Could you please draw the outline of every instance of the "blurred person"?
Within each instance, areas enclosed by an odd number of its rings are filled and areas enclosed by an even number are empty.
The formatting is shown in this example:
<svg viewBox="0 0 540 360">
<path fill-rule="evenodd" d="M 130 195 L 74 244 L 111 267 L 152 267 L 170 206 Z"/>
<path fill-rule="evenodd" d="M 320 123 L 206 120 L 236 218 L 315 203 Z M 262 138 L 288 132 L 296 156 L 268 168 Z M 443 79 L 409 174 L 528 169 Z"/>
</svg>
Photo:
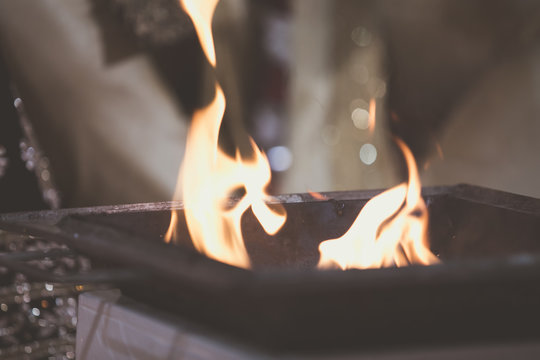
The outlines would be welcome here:
<svg viewBox="0 0 540 360">
<path fill-rule="evenodd" d="M 192 24 L 176 0 L 157 0 L 149 3 L 118 0 L 75 0 L 67 2 L 59 0 L 0 2 L 0 46 L 7 63 L 12 83 L 16 85 L 37 140 L 34 148 L 41 148 L 50 160 L 50 168 L 65 207 L 171 200 L 184 150 L 186 132 L 193 111 L 209 102 L 212 96 L 212 79 L 215 75 L 205 61 Z M 247 93 L 237 74 L 246 69 L 242 60 L 243 24 L 245 17 L 245 3 L 237 1 L 223 1 L 219 6 L 214 23 L 219 52 L 218 76 L 225 78 L 220 80 L 227 95 L 228 106 L 222 131 L 225 146 L 230 143 L 249 144 L 243 127 L 244 119 L 240 92 Z"/>
<path fill-rule="evenodd" d="M 64 206 L 78 206 L 169 199 L 183 151 L 182 140 L 186 130 L 185 114 L 180 110 L 156 72 L 147 56 L 138 54 L 112 64 L 107 64 L 98 23 L 92 18 L 92 7 L 90 1 L 80 0 L 69 1 L 53 0 L 40 1 L 25 0 L 0 2 L 0 40 L 12 74 L 44 151 L 50 159 L 53 172 L 63 196 Z"/>
</svg>

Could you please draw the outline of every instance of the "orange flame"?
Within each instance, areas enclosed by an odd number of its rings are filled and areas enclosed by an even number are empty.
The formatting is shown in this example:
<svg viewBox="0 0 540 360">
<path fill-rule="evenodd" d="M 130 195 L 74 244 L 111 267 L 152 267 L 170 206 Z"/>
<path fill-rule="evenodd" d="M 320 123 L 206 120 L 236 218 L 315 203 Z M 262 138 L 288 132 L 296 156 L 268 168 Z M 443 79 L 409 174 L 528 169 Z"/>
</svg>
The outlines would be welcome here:
<svg viewBox="0 0 540 360">
<path fill-rule="evenodd" d="M 322 201 L 328 200 L 328 197 L 318 192 L 312 191 L 309 190 L 308 192 L 314 199 Z"/>
<path fill-rule="evenodd" d="M 354 223 L 342 237 L 322 242 L 319 247 L 321 257 L 318 266 L 322 268 L 338 267 L 344 270 L 352 268 L 373 268 L 393 266 L 403 266 L 413 263 L 429 265 L 440 261 L 430 250 L 427 235 L 428 215 L 426 206 L 421 196 L 421 188 L 416 164 L 413 156 L 408 147 L 400 139 L 396 140 L 404 155 L 409 169 L 409 182 L 398 185 L 384 192 L 373 198 L 363 207 Z"/>
<path fill-rule="evenodd" d="M 372 135 L 375 129 L 376 121 L 376 102 L 375 98 L 371 98 L 369 106 L 369 115 L 368 130 L 370 134 L 371 135 Z"/>
<path fill-rule="evenodd" d="M 179 176 L 179 180 L 175 194 L 175 199 L 183 198 L 185 216 L 189 232 L 195 248 L 209 257 L 233 265 L 246 268 L 250 267 L 250 261 L 243 240 L 241 226 L 241 218 L 245 211 L 250 208 L 268 234 L 273 235 L 282 227 L 287 217 L 283 208 L 272 209 L 264 202 L 270 198 L 265 189 L 271 180 L 271 171 L 266 157 L 250 138 L 253 154 L 251 158 L 243 159 L 238 150 L 235 157 L 231 157 L 220 149 L 218 145 L 219 131 L 226 106 L 225 95 L 216 81 L 214 98 L 208 106 L 195 112 L 186 142 L 186 150 Z M 208 60 L 215 68 L 216 60 L 211 28 L 211 22 L 218 0 L 183 0 L 181 5 L 191 17 Z M 166 243 L 177 238 L 178 213 L 173 212 L 170 225 L 165 237 Z M 234 204 L 231 204 L 230 195 L 239 188 L 245 190 L 243 197 Z"/>
</svg>

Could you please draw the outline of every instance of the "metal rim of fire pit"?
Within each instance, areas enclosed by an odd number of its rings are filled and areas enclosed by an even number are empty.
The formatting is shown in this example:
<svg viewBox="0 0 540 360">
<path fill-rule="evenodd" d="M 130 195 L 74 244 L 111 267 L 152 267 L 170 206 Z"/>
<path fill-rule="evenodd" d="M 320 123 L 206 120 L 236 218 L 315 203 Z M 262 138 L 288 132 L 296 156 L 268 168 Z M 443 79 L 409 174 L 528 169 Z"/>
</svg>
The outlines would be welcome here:
<svg viewBox="0 0 540 360">
<path fill-rule="evenodd" d="M 488 329 L 493 323 L 485 317 L 494 313 L 493 303 L 485 306 L 487 312 L 483 312 L 481 302 L 495 296 L 495 306 L 513 304 L 509 295 L 497 293 L 497 287 L 511 288 L 527 295 L 511 310 L 519 312 L 515 321 L 500 313 L 499 323 L 516 327 L 516 321 L 524 324 L 524 328 L 513 331 L 516 336 L 539 335 L 540 331 L 529 331 L 529 326 L 540 317 L 535 312 L 527 320 L 523 311 L 531 309 L 540 296 L 540 255 L 524 254 L 492 259 L 454 261 L 438 265 L 351 271 L 319 271 L 280 269 L 249 271 L 219 263 L 194 252 L 160 242 L 152 242 L 133 236 L 129 236 L 110 227 L 84 222 L 86 215 L 161 211 L 182 208 L 179 202 L 112 206 L 10 214 L 0 215 L 0 229 L 62 241 L 74 250 L 119 266 L 110 272 L 111 280 L 120 284 L 147 280 L 157 292 L 161 283 L 176 284 L 170 289 L 161 289 L 164 293 L 177 291 L 180 306 L 185 305 L 190 311 L 199 308 L 210 313 L 202 321 L 217 326 L 237 321 L 234 325 L 224 328 L 233 335 L 246 336 L 253 321 L 260 321 L 271 330 L 250 335 L 254 343 L 277 350 L 296 349 L 320 349 L 326 338 L 333 344 L 327 348 L 363 346 L 379 346 L 385 343 L 401 343 L 397 333 L 385 341 L 369 336 L 356 342 L 342 331 L 335 330 L 334 334 L 345 334 L 343 340 L 327 330 L 297 339 L 288 338 L 295 330 L 317 325 L 311 317 L 316 309 L 322 312 L 321 318 L 332 327 L 342 321 L 348 321 L 344 313 L 334 321 L 324 313 L 341 311 L 330 307 L 350 302 L 338 296 L 349 297 L 358 303 L 358 307 L 386 301 L 394 307 L 397 301 L 386 297 L 400 294 L 405 298 L 403 306 L 387 310 L 391 315 L 410 322 L 419 314 L 418 326 L 425 327 L 436 324 L 437 320 L 419 313 L 421 305 L 441 316 L 426 300 L 433 298 L 436 303 L 451 306 L 454 301 L 470 316 L 486 322 L 482 327 L 489 339 L 497 338 L 497 333 Z M 452 187 L 425 188 L 422 193 L 426 197 L 446 195 L 530 215 L 540 219 L 540 200 L 469 185 L 457 185 Z M 361 191 L 327 193 L 323 194 L 334 201 L 351 200 L 366 201 L 381 191 Z M 433 334 L 424 329 L 421 333 L 424 341 L 431 338 L 436 342 L 445 336 L 448 341 L 468 340 L 449 331 Z M 282 203 L 319 202 L 308 194 L 276 196 L 276 201 Z M 285 322 L 287 316 L 309 323 L 301 326 L 296 324 L 279 335 L 277 331 Z M 460 309 L 443 312 L 443 322 L 456 326 L 452 317 L 463 322 L 463 316 L 453 314 Z M 101 281 L 102 277 L 87 274 L 79 279 L 71 278 L 66 281 Z M 365 335 L 367 331 L 363 324 L 353 326 L 351 321 L 347 328 Z M 325 300 L 319 305 L 308 304 L 309 299 L 322 296 Z M 386 320 L 382 319 L 383 324 L 374 330 L 375 335 L 384 333 Z M 422 341 L 411 334 L 402 334 L 405 340 Z M 379 315 L 385 311 L 379 311 L 365 317 L 370 325 L 373 321 L 372 315 Z M 466 289 L 464 294 L 452 294 L 452 289 Z M 462 330 L 462 335 L 476 330 L 476 326 Z M 417 306 L 410 301 L 424 297 Z M 8 263 L 18 260 L 3 256 Z M 466 303 L 467 296 L 471 297 L 472 306 Z M 362 320 L 362 316 L 351 314 L 353 318 Z M 245 302 L 249 302 L 253 305 L 242 308 Z M 255 309 L 270 304 L 266 309 Z M 273 339 L 264 338 L 273 333 Z M 409 310 L 411 314 L 400 314 Z M 322 288 L 327 295 L 321 294 Z M 477 297 L 479 291 L 485 291 Z"/>
</svg>

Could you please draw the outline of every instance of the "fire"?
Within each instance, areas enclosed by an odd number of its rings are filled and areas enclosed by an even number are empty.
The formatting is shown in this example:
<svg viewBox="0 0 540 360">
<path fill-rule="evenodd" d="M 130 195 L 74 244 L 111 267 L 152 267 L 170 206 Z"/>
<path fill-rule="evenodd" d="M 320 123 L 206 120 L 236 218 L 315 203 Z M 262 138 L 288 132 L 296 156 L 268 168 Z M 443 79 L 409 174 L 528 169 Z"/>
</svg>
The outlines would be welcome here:
<svg viewBox="0 0 540 360">
<path fill-rule="evenodd" d="M 219 132 L 226 105 L 224 93 L 216 81 L 214 99 L 208 106 L 195 112 L 187 138 L 185 156 L 180 170 L 175 199 L 182 198 L 187 225 L 193 244 L 197 250 L 216 260 L 240 267 L 249 268 L 250 262 L 243 240 L 241 226 L 242 215 L 250 207 L 266 232 L 271 235 L 276 234 L 286 221 L 286 215 L 283 208 L 270 208 L 265 202 L 270 196 L 264 191 L 271 179 L 271 170 L 266 156 L 250 138 L 253 155 L 248 158 L 243 158 L 238 151 L 234 157 L 223 152 L 218 145 Z M 180 3 L 193 21 L 198 36 L 209 62 L 216 68 L 216 59 L 211 28 L 212 17 L 218 0 L 184 0 Z M 168 243 L 177 237 L 178 213 L 173 212 L 170 225 L 165 238 Z M 236 190 L 244 190 L 244 195 L 235 203 L 231 202 L 230 197 Z"/>
<path fill-rule="evenodd" d="M 239 267 L 249 268 L 251 264 L 242 236 L 241 221 L 243 214 L 250 208 L 266 232 L 271 235 L 276 234 L 287 220 L 283 207 L 269 207 L 267 202 L 271 197 L 264 191 L 271 179 L 271 171 L 266 157 L 251 138 L 252 155 L 246 158 L 237 151 L 234 157 L 221 150 L 218 144 L 220 127 L 226 107 L 226 99 L 220 85 L 216 80 L 214 97 L 210 104 L 194 113 L 191 126 L 187 136 L 185 156 L 178 177 L 175 199 L 183 199 L 185 217 L 191 239 L 196 249 L 211 258 Z M 426 206 L 421 196 L 421 187 L 415 161 L 409 149 L 401 140 L 396 140 L 406 159 L 409 171 L 409 182 L 398 185 L 371 199 L 364 207 L 353 224 L 342 237 L 322 242 L 319 247 L 321 256 L 319 268 L 338 267 L 342 269 L 408 265 L 412 263 L 431 264 L 438 262 L 438 258 L 429 250 L 427 235 L 428 216 Z M 219 0 L 180 0 L 181 5 L 191 18 L 205 54 L 210 64 L 216 68 L 216 57 L 211 25 L 214 12 Z M 165 240 L 169 242 L 177 239 L 178 212 L 173 211 Z M 369 131 L 373 134 L 376 118 L 376 102 L 372 98 L 369 108 Z M 325 201 L 326 197 L 320 193 L 310 192 L 315 199 Z M 231 196 L 239 192 L 243 193 L 238 200 L 232 201 Z"/>
<path fill-rule="evenodd" d="M 211 65 L 215 68 L 216 66 L 216 58 L 213 38 L 211 26 L 214 12 L 219 0 L 180 0 L 180 4 L 192 20 L 200 42 L 204 52 Z"/>
<path fill-rule="evenodd" d="M 317 200 L 322 201 L 328 200 L 328 197 L 318 192 L 312 191 L 308 191 L 308 192 L 313 198 Z"/>
<path fill-rule="evenodd" d="M 438 258 L 429 250 L 429 244 L 427 235 L 428 215 L 426 206 L 421 196 L 421 186 L 415 161 L 411 152 L 403 141 L 396 139 L 398 145 L 403 153 L 407 163 L 409 175 L 409 184 L 402 183 L 372 198 L 361 210 L 355 221 L 349 229 L 342 237 L 322 242 L 319 247 L 321 257 L 318 266 L 322 268 L 338 267 L 344 270 L 352 268 L 373 268 L 393 266 L 405 266 L 413 263 L 427 265 L 439 262 Z"/>
<path fill-rule="evenodd" d="M 372 135 L 373 135 L 375 129 L 376 121 L 376 100 L 373 98 L 371 98 L 369 106 L 369 113 L 368 130 L 371 136 Z"/>
</svg>

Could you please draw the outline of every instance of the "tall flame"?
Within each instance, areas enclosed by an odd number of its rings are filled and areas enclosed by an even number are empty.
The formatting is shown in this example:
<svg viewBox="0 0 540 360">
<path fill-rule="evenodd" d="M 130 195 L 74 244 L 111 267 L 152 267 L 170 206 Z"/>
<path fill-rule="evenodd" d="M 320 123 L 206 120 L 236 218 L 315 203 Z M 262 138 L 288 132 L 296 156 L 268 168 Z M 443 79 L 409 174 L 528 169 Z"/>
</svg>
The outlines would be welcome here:
<svg viewBox="0 0 540 360">
<path fill-rule="evenodd" d="M 231 157 L 220 149 L 218 145 L 219 131 L 226 106 L 225 95 L 216 81 L 214 99 L 208 106 L 195 112 L 186 142 L 186 150 L 175 195 L 176 200 L 182 197 L 187 225 L 191 238 L 196 249 L 210 257 L 229 264 L 246 268 L 250 267 L 250 261 L 243 240 L 241 226 L 242 215 L 250 207 L 266 232 L 271 235 L 277 233 L 287 219 L 283 208 L 272 209 L 264 201 L 270 199 L 265 190 L 271 179 L 271 173 L 267 158 L 250 138 L 253 155 L 245 160 L 237 150 L 236 157 Z M 209 61 L 215 69 L 216 59 L 211 28 L 212 17 L 218 0 L 184 0 L 180 3 L 193 21 L 198 37 Z M 177 237 L 178 213 L 173 212 L 170 225 L 165 238 L 168 243 Z M 246 190 L 244 196 L 234 204 L 230 204 L 230 197 L 233 192 L 240 189 Z"/>
<path fill-rule="evenodd" d="M 427 235 L 428 215 L 426 206 L 421 196 L 421 187 L 416 164 L 412 153 L 403 141 L 396 139 L 397 143 L 404 155 L 408 168 L 409 182 L 398 185 L 374 197 L 363 207 L 352 226 L 342 237 L 325 241 L 320 244 L 319 248 L 321 256 L 318 266 L 322 268 L 338 267 L 344 270 L 352 268 L 373 268 L 393 266 L 403 266 L 413 263 L 429 265 L 440 261 L 429 249 L 429 244 Z"/>
</svg>

